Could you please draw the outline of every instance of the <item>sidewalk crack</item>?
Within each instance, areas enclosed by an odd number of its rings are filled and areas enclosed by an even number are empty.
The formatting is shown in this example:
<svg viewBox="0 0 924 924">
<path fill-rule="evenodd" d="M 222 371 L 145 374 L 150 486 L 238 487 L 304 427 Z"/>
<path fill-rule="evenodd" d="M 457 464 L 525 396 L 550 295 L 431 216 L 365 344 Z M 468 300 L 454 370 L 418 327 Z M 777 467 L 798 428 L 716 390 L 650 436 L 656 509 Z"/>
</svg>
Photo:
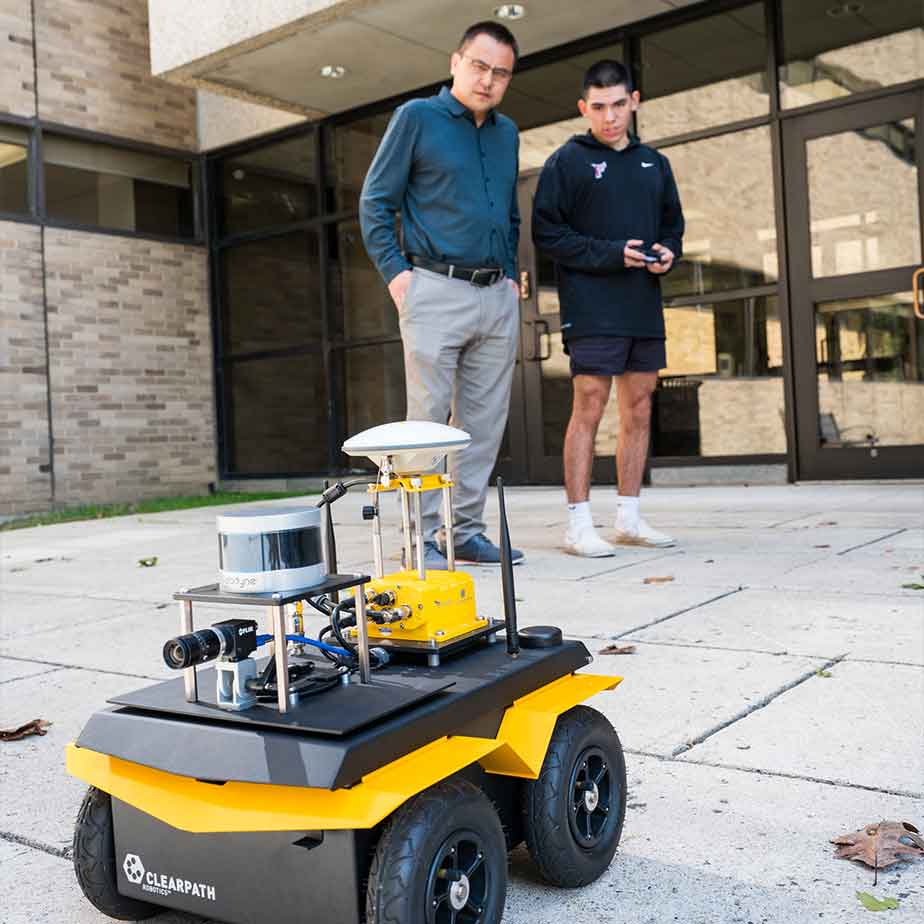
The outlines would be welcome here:
<svg viewBox="0 0 924 924">
<path fill-rule="evenodd" d="M 907 531 L 907 528 L 901 528 L 882 536 L 837 552 L 837 556 L 841 556 L 855 550 L 869 546 L 893 537 Z"/>
<path fill-rule="evenodd" d="M 67 847 L 61 848 L 52 846 L 25 836 L 16 834 L 9 832 L 0 831 L 0 839 L 5 841 L 34 849 L 64 859 L 70 859 L 74 856 L 72 847 Z"/>
<path fill-rule="evenodd" d="M 696 737 L 675 748 L 671 753 L 671 757 L 676 757 L 690 750 L 697 745 L 755 712 L 764 708 L 781 695 L 800 685 L 809 679 L 817 675 L 818 671 L 829 669 L 847 658 L 848 653 L 844 653 L 827 661 L 819 667 L 815 667 L 775 690 L 755 703 L 751 704 L 728 719 L 708 729 Z"/>
<path fill-rule="evenodd" d="M 620 639 L 653 626 L 723 599 L 738 593 L 745 589 L 743 585 L 736 588 L 692 605 L 670 613 L 666 615 L 645 623 L 626 630 L 616 635 L 608 636 L 612 639 Z"/>
</svg>

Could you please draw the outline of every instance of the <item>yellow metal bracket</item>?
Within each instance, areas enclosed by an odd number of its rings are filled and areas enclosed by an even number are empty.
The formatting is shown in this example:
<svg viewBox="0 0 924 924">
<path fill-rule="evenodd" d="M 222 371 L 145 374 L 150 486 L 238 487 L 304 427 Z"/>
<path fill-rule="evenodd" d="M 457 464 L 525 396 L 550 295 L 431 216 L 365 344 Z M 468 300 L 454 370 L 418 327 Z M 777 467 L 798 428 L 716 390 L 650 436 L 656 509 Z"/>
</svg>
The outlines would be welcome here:
<svg viewBox="0 0 924 924">
<path fill-rule="evenodd" d="M 335 790 L 228 781 L 221 786 L 170 773 L 70 744 L 66 748 L 67 772 L 175 828 L 195 833 L 356 829 L 371 828 L 414 795 L 478 761 L 490 773 L 535 779 L 538 775 L 558 716 L 588 697 L 618 685 L 622 678 L 585 674 L 565 676 L 515 701 L 507 710 L 496 739 L 452 735 L 438 739 L 370 773 L 352 788 Z"/>
<path fill-rule="evenodd" d="M 454 483 L 448 475 L 434 474 L 415 476 L 394 476 L 389 479 L 389 483 L 387 487 L 378 482 L 368 485 L 367 490 L 370 494 L 389 492 L 401 488 L 408 493 L 422 493 L 434 490 L 440 490 L 446 487 L 453 487 Z"/>
</svg>

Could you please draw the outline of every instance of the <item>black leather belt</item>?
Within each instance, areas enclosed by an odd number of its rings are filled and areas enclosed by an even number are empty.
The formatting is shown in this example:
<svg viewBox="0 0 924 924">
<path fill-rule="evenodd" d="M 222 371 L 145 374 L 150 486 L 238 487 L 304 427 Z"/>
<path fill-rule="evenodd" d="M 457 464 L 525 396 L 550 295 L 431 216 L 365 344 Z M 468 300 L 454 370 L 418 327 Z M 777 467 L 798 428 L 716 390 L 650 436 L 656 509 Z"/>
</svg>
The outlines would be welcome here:
<svg viewBox="0 0 924 924">
<path fill-rule="evenodd" d="M 412 265 L 456 279 L 460 279 L 476 286 L 485 287 L 493 285 L 503 278 L 504 272 L 502 268 L 494 267 L 472 268 L 445 263 L 414 255 L 408 255 L 408 260 Z"/>
</svg>

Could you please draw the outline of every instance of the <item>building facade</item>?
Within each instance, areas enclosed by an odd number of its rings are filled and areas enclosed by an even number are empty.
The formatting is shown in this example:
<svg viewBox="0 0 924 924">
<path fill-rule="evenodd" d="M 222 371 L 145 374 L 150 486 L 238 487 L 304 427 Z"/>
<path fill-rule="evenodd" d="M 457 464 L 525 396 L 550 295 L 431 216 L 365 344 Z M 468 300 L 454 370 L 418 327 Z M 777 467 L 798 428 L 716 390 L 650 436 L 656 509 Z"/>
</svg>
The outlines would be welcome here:
<svg viewBox="0 0 924 924">
<path fill-rule="evenodd" d="M 181 6 L 166 0 L 94 0 L 0 0 L 0 367 L 0 513 L 201 490 L 215 481 L 313 476 L 346 469 L 339 447 L 346 435 L 404 414 L 403 362 L 396 313 L 360 242 L 356 205 L 365 172 L 396 103 L 437 89 L 458 32 L 437 15 L 413 17 L 413 0 L 373 4 L 281 2 L 263 33 L 247 35 L 216 0 L 197 6 L 202 25 L 192 40 L 181 38 Z M 528 218 L 536 177 L 547 156 L 581 127 L 575 108 L 583 69 L 602 56 L 628 63 L 643 95 L 636 133 L 671 158 L 687 216 L 686 259 L 666 278 L 668 359 L 654 402 L 651 480 L 907 477 L 924 473 L 924 322 L 915 315 L 912 275 L 922 262 L 924 147 L 915 141 L 924 117 L 924 24 L 918 0 L 778 0 L 592 5 L 595 13 L 527 0 L 523 19 L 509 23 L 527 51 L 502 107 L 521 128 L 521 339 L 510 419 L 499 467 L 520 483 L 558 483 L 571 388 L 558 323 L 553 267 L 531 248 Z M 611 479 L 618 419 L 614 401 L 597 436 L 596 477 Z M 462 23 L 492 15 L 491 4 L 449 4 Z"/>
</svg>

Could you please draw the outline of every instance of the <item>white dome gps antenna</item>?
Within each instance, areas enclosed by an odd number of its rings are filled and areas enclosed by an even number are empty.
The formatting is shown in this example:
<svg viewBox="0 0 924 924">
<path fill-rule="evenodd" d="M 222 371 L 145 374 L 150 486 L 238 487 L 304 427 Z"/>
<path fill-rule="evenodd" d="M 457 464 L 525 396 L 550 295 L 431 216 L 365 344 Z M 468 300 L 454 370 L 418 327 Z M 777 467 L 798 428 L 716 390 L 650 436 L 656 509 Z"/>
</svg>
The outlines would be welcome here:
<svg viewBox="0 0 924 924">
<path fill-rule="evenodd" d="M 446 456 L 470 445 L 472 436 L 463 430 L 434 422 L 409 420 L 390 423 L 368 429 L 348 439 L 341 447 L 346 455 L 367 457 L 379 468 L 378 483 L 381 489 L 390 490 L 395 480 L 400 486 L 401 509 L 406 567 L 411 561 L 411 537 L 408 493 L 414 494 L 417 572 L 420 580 L 425 580 L 421 501 L 421 490 L 442 489 L 448 566 L 450 571 L 455 571 L 451 482 L 447 476 L 426 474 L 438 466 Z M 382 538 L 376 492 L 376 504 L 372 511 L 373 529 L 373 547 L 376 578 L 383 575 L 383 557 Z M 431 483 L 436 478 L 439 483 Z"/>
<path fill-rule="evenodd" d="M 392 475 L 405 476 L 417 475 L 434 469 L 447 454 L 466 448 L 471 442 L 471 436 L 465 431 L 443 424 L 425 421 L 408 420 L 385 424 L 365 430 L 347 440 L 342 447 L 343 452 L 350 456 L 368 457 L 379 468 L 383 478 L 388 478 Z M 388 482 L 384 480 L 383 485 L 387 487 Z"/>
</svg>

